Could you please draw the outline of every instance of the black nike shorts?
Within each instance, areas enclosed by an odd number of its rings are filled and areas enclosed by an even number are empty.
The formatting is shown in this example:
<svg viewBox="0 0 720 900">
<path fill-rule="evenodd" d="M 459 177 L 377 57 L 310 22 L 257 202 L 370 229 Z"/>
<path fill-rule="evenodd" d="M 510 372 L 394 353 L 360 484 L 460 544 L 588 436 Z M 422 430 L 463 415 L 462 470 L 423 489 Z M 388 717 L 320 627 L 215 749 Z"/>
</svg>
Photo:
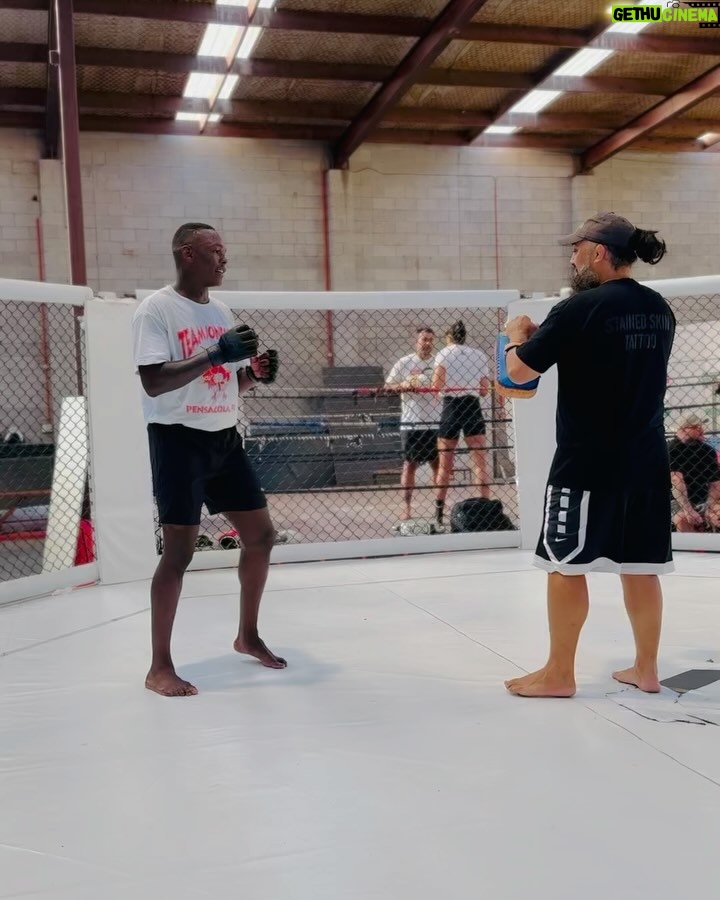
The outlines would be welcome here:
<svg viewBox="0 0 720 900">
<path fill-rule="evenodd" d="M 150 423 L 148 430 L 153 486 L 160 524 L 196 526 L 200 523 L 203 503 L 210 514 L 238 511 L 250 511 L 264 508 L 268 505 L 258 478 L 246 454 L 241 437 L 235 427 L 213 432 L 190 428 L 186 426 Z"/>
<path fill-rule="evenodd" d="M 478 396 L 468 395 L 462 396 L 446 396 L 444 399 L 439 428 L 438 436 L 442 438 L 457 440 L 461 434 L 467 437 L 486 435 L 486 424 Z"/>
<path fill-rule="evenodd" d="M 537 545 L 534 563 L 539 569 L 565 574 L 583 574 L 589 572 L 602 572 L 620 574 L 664 574 L 674 571 L 671 541 L 671 491 L 669 482 L 652 488 L 630 488 L 618 491 L 573 489 L 547 485 L 542 531 Z"/>
<path fill-rule="evenodd" d="M 403 432 L 404 457 L 406 461 L 420 464 L 433 462 L 438 459 L 439 453 L 437 443 L 438 433 L 436 429 L 415 429 Z"/>
</svg>

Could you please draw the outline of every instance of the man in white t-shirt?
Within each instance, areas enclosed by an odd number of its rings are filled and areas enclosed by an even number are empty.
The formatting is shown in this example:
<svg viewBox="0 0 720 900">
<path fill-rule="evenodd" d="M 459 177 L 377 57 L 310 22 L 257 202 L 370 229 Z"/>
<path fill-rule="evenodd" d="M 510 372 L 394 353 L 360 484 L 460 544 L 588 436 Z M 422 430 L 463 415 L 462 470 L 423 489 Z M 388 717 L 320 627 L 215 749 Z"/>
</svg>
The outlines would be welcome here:
<svg viewBox="0 0 720 900">
<path fill-rule="evenodd" d="M 403 520 L 411 519 L 411 504 L 417 468 L 419 464 L 430 463 L 434 482 L 439 464 L 437 438 L 440 410 L 437 394 L 417 392 L 417 388 L 430 388 L 433 374 L 433 351 L 435 335 L 431 328 L 421 326 L 417 331 L 416 351 L 400 359 L 393 367 L 386 380 L 386 389 L 401 393 L 401 426 L 405 458 L 402 471 L 401 482 L 404 494 L 404 505 Z"/>
<path fill-rule="evenodd" d="M 154 491 L 163 535 L 163 550 L 151 587 L 152 625 L 152 660 L 145 687 L 167 697 L 197 694 L 195 686 L 177 676 L 170 652 L 172 629 L 185 573 L 194 553 L 203 503 L 212 514 L 222 513 L 237 531 L 242 547 L 239 568 L 241 592 L 240 625 L 233 649 L 253 656 L 270 668 L 285 668 L 286 662 L 271 652 L 258 635 L 257 620 L 275 535 L 263 491 L 243 447 L 237 427 L 238 396 L 259 384 L 274 382 L 279 364 L 275 350 L 258 354 L 258 336 L 246 325 L 235 325 L 230 308 L 209 296 L 208 289 L 221 286 L 227 265 L 225 246 L 215 229 L 202 223 L 188 223 L 177 230 L 172 245 L 177 274 L 175 285 L 162 288 L 141 302 L 133 316 L 132 329 L 135 361 L 143 390 L 143 410 L 148 432 Z"/>
</svg>

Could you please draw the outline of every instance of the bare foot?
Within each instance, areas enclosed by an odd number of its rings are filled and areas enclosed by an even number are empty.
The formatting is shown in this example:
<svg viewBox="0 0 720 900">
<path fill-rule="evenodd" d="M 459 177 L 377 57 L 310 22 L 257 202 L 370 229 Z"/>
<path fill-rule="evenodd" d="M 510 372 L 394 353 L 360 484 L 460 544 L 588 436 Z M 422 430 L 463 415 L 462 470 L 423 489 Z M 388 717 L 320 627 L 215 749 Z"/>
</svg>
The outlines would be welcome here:
<svg viewBox="0 0 720 900">
<path fill-rule="evenodd" d="M 287 665 L 287 661 L 271 652 L 259 637 L 252 639 L 243 639 L 239 637 L 234 641 L 233 646 L 236 652 L 249 655 L 257 659 L 266 667 L 277 669 L 285 668 Z"/>
<path fill-rule="evenodd" d="M 661 686 L 656 673 L 640 673 L 637 668 L 634 666 L 627 669 L 612 673 L 612 676 L 616 681 L 636 687 L 645 692 L 654 693 L 660 692 Z"/>
<path fill-rule="evenodd" d="M 197 695 L 198 691 L 192 684 L 182 679 L 175 673 L 174 669 L 162 669 L 155 672 L 151 670 L 146 677 L 145 686 L 147 689 L 155 692 L 163 696 L 174 697 Z"/>
<path fill-rule="evenodd" d="M 506 681 L 505 685 L 508 691 L 516 696 L 531 697 L 542 697 L 569 698 L 574 696 L 577 688 L 573 677 L 560 677 L 544 668 L 526 676 Z"/>
</svg>

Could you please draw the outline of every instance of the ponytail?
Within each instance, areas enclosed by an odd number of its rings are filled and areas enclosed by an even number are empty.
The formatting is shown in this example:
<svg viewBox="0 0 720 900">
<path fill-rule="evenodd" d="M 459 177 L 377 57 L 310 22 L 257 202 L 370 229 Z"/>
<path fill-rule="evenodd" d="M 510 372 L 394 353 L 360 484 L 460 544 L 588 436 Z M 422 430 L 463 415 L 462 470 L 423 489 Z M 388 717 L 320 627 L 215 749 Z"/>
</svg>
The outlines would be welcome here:
<svg viewBox="0 0 720 900">
<path fill-rule="evenodd" d="M 607 247 L 612 265 L 617 268 L 634 264 L 638 259 L 651 265 L 657 264 L 665 255 L 667 251 L 665 241 L 656 237 L 657 232 L 636 228 L 626 246 L 622 248 L 608 244 Z"/>
<path fill-rule="evenodd" d="M 462 320 L 458 320 L 447 333 L 456 344 L 465 344 L 467 334 L 465 326 Z"/>
<path fill-rule="evenodd" d="M 629 247 L 637 256 L 640 260 L 651 265 L 657 264 L 666 255 L 666 246 L 665 241 L 656 237 L 657 232 L 636 228 L 636 229 L 629 243 Z"/>
</svg>

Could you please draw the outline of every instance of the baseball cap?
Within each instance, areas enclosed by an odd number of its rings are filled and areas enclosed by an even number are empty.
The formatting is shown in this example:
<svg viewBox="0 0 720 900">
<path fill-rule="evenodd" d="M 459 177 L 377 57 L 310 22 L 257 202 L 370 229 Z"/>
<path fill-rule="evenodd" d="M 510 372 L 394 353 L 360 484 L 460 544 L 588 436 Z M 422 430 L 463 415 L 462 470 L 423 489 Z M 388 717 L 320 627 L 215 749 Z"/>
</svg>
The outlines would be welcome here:
<svg viewBox="0 0 720 900">
<path fill-rule="evenodd" d="M 683 428 L 694 427 L 700 427 L 707 424 L 708 420 L 695 414 L 688 414 L 680 418 L 679 427 Z"/>
<path fill-rule="evenodd" d="M 585 239 L 599 244 L 610 245 L 620 248 L 626 247 L 637 229 L 627 219 L 612 212 L 601 212 L 586 220 L 575 232 L 560 239 L 559 244 L 564 245 L 572 245 Z"/>
</svg>

